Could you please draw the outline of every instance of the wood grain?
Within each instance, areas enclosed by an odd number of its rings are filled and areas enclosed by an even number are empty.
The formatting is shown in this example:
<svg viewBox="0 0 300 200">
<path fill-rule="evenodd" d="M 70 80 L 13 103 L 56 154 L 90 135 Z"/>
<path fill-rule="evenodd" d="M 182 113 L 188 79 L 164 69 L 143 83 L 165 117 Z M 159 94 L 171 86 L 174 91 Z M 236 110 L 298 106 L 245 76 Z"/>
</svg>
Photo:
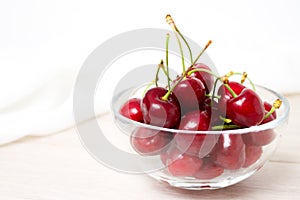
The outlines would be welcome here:
<svg viewBox="0 0 300 200">
<path fill-rule="evenodd" d="M 162 199 L 174 200 L 183 199 L 243 199 L 247 200 L 260 199 L 300 199 L 300 136 L 298 127 L 300 112 L 300 95 L 290 95 L 288 98 L 291 105 L 291 111 L 289 123 L 276 152 L 270 161 L 258 173 L 244 181 L 228 188 L 210 191 L 190 191 L 173 188 L 155 181 L 147 176 L 122 174 L 102 166 L 91 157 L 80 143 L 78 136 L 74 128 L 59 133 L 44 137 L 28 137 L 13 143 L 5 145 L 0 147 L 0 199 L 7 200 L 65 200 L 122 199 L 141 199 L 145 200 Z"/>
</svg>

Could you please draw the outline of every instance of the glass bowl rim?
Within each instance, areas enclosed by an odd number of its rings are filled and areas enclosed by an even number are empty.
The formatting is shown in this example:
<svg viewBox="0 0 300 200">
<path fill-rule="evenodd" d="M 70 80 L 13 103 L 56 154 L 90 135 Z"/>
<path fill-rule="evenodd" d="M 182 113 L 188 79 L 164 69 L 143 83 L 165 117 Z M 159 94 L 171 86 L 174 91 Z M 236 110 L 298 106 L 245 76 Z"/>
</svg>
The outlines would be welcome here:
<svg viewBox="0 0 300 200">
<path fill-rule="evenodd" d="M 287 121 L 289 114 L 290 110 L 290 106 L 288 100 L 281 94 L 273 90 L 263 86 L 255 84 L 255 87 L 265 90 L 274 95 L 282 101 L 282 104 L 284 108 L 284 112 L 274 120 L 265 124 L 257 126 L 253 126 L 245 128 L 236 129 L 230 130 L 221 130 L 197 131 L 185 130 L 166 128 L 143 123 L 132 120 L 120 114 L 119 111 L 114 105 L 115 105 L 117 100 L 127 91 L 131 89 L 131 88 L 128 89 L 114 96 L 113 97 L 110 106 L 112 111 L 115 118 L 116 119 L 126 123 L 127 124 L 131 124 L 136 127 L 139 128 L 146 128 L 154 130 L 172 133 L 189 134 L 245 134 L 251 132 L 259 132 L 276 128 L 282 124 Z"/>
</svg>

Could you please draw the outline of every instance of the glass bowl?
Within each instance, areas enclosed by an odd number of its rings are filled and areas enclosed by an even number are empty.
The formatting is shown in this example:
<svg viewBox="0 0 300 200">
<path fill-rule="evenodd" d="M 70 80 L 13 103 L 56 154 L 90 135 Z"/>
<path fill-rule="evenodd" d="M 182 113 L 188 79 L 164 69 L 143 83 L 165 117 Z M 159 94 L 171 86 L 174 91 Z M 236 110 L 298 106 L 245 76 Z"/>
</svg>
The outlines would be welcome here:
<svg viewBox="0 0 300 200">
<path fill-rule="evenodd" d="M 281 135 L 284 133 L 290 110 L 289 103 L 285 97 L 272 90 L 256 84 L 256 91 L 264 101 L 272 102 L 277 99 L 282 99 L 282 106 L 277 111 L 277 118 L 274 120 L 265 124 L 242 129 L 215 131 L 191 131 L 171 129 L 158 127 L 137 122 L 129 119 L 123 116 L 119 113 L 120 108 L 123 104 L 134 92 L 134 88 L 122 92 L 114 96 L 111 103 L 111 108 L 113 113 L 116 126 L 128 137 L 127 143 L 134 144 L 127 146 L 131 146 L 130 152 L 139 155 L 141 159 L 139 163 L 141 173 L 146 173 L 158 181 L 180 188 L 193 190 L 214 189 L 223 188 L 237 183 L 251 176 L 263 166 L 270 158 L 279 142 Z M 150 150 L 141 152 L 133 147 L 139 145 L 139 141 L 145 142 L 147 139 Z M 161 141 L 163 141 L 160 149 L 155 151 L 151 151 L 151 143 L 159 146 Z M 139 135 L 141 132 L 145 133 L 142 139 Z"/>
</svg>

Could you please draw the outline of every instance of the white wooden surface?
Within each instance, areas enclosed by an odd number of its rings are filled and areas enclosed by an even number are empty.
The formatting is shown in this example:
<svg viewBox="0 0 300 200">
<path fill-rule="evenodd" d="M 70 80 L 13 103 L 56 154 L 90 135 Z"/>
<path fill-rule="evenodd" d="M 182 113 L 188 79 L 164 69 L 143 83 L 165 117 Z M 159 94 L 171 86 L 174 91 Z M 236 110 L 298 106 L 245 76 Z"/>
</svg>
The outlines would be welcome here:
<svg viewBox="0 0 300 200">
<path fill-rule="evenodd" d="M 269 163 L 266 164 L 263 169 L 253 176 L 242 182 L 228 188 L 210 191 L 190 191 L 173 188 L 155 181 L 147 176 L 121 174 L 105 167 L 101 165 L 92 158 L 83 147 L 80 142 L 75 130 L 71 129 L 45 137 L 28 137 L 13 143 L 5 145 L 0 147 L 0 200 L 14 200 L 18 199 L 27 200 L 69 200 L 112 199 L 129 199 L 133 200 L 138 199 L 148 200 L 159 199 L 233 199 L 282 199 L 286 200 L 295 199 L 300 199 L 300 134 L 298 128 L 300 117 L 300 95 L 288 95 L 291 106 L 291 113 L 288 127 L 276 152 Z"/>
</svg>

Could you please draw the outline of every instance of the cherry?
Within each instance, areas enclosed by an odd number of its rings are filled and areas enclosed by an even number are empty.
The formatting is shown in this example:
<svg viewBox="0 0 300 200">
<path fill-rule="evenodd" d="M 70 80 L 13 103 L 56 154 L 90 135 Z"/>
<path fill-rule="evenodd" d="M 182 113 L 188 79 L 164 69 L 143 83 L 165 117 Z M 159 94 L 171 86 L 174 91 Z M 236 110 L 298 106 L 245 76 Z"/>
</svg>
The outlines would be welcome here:
<svg viewBox="0 0 300 200">
<path fill-rule="evenodd" d="M 258 146 L 262 146 L 266 145 L 270 143 L 275 139 L 276 135 L 276 134 L 273 129 L 269 129 L 267 130 L 256 132 L 251 132 L 243 135 L 243 139 L 245 144 L 250 145 Z M 274 111 L 271 115 L 263 120 L 260 124 L 264 124 L 274 120 L 276 119 L 276 111 Z M 266 114 L 272 109 L 272 105 L 268 104 L 270 103 L 265 102 L 264 104 L 265 110 L 265 114 Z"/>
<path fill-rule="evenodd" d="M 269 144 L 275 139 L 276 135 L 276 134 L 273 129 L 269 129 L 267 130 L 266 130 L 258 132 L 251 132 L 243 135 L 243 140 L 245 144 L 249 145 L 260 146 L 264 146 Z"/>
<path fill-rule="evenodd" d="M 217 135 L 199 134 L 177 133 L 174 138 L 176 142 L 178 149 L 187 154 L 202 157 L 206 156 L 213 148 L 217 141 L 218 136 Z M 194 111 L 188 113 L 184 116 L 182 118 L 179 127 L 180 130 L 199 131 L 205 131 L 209 129 L 210 125 L 210 114 L 205 111 Z"/>
<path fill-rule="evenodd" d="M 225 169 L 234 170 L 241 168 L 245 160 L 245 145 L 240 134 L 222 134 L 219 138 L 219 140 L 211 154 L 211 156 L 215 163 Z"/>
<path fill-rule="evenodd" d="M 224 170 L 223 168 L 215 164 L 211 159 L 212 158 L 207 157 L 205 158 L 203 158 L 203 163 L 200 169 L 195 173 L 194 177 L 198 179 L 212 179 L 217 177 L 223 174 Z"/>
<path fill-rule="evenodd" d="M 244 127 L 248 127 L 252 126 L 257 125 L 262 121 L 265 113 L 263 103 L 259 96 L 253 90 L 246 88 L 238 95 L 238 96 L 228 100 L 227 103 L 227 117 L 233 121 L 233 123 L 239 126 Z"/>
<path fill-rule="evenodd" d="M 177 84 L 173 91 L 173 93 L 177 98 L 180 104 L 181 110 L 181 114 L 183 114 L 193 110 L 199 110 L 200 105 L 202 105 L 205 99 L 205 87 L 201 81 L 197 79 L 192 77 L 187 77 L 189 78 L 184 79 Z"/>
<path fill-rule="evenodd" d="M 120 109 L 120 114 L 121 114 L 126 117 L 135 121 L 139 122 L 143 122 L 143 116 L 141 110 L 140 103 L 141 105 L 141 99 L 139 98 L 132 98 L 125 102 Z"/>
<path fill-rule="evenodd" d="M 222 96 L 221 97 L 218 102 L 218 108 L 220 113 L 226 114 L 227 106 L 227 101 L 233 98 L 233 96 L 229 90 L 223 85 L 221 85 L 218 90 L 218 95 Z M 239 83 L 234 81 L 230 81 L 229 83 L 228 81 L 228 85 L 238 96 L 242 91 L 242 90 L 246 88 L 245 86 Z"/>
<path fill-rule="evenodd" d="M 179 123 L 181 114 L 180 113 L 180 108 L 179 103 L 176 97 L 176 96 L 171 93 L 169 94 L 167 100 L 163 99 L 168 92 L 169 91 L 164 88 L 160 87 L 156 87 L 148 90 L 145 95 L 143 99 L 142 98 L 141 109 L 143 114 L 143 118 L 145 123 L 157 126 L 169 128 L 173 128 L 174 127 Z"/>
<path fill-rule="evenodd" d="M 258 146 L 254 146 L 246 145 L 245 149 L 246 157 L 245 161 L 243 165 L 244 168 L 248 167 L 255 163 L 261 156 L 262 152 L 262 147 Z"/>
<path fill-rule="evenodd" d="M 172 139 L 172 134 L 167 132 L 161 131 L 159 131 L 152 129 L 141 127 L 143 128 L 137 128 L 132 134 L 130 138 L 132 147 L 133 147 L 135 151 L 142 155 L 158 155 L 168 147 L 170 142 Z"/>
<path fill-rule="evenodd" d="M 201 159 L 197 157 L 182 153 L 178 150 L 178 149 L 174 148 L 162 155 L 164 156 L 161 155 L 162 160 L 165 160 L 162 162 L 165 162 L 167 167 L 168 167 L 168 171 L 171 175 L 176 176 L 186 176 L 193 177 L 196 172 L 201 168 L 202 164 L 202 159 Z"/>
<path fill-rule="evenodd" d="M 274 140 L 276 136 L 275 132 L 271 129 L 266 130 L 257 132 L 251 132 L 243 135 L 243 139 L 245 144 L 249 145 L 262 146 L 266 145 L 270 143 Z M 275 120 L 273 119 L 275 118 L 271 115 L 261 123 L 266 123 L 269 121 Z"/>
<path fill-rule="evenodd" d="M 212 90 L 214 83 L 214 78 L 211 74 L 204 71 L 197 71 L 193 73 L 188 76 L 193 77 L 194 77 L 200 80 L 204 84 L 206 91 L 206 93 L 210 93 L 211 89 Z M 202 63 L 197 63 L 188 69 L 188 71 L 191 71 L 195 69 L 202 69 L 210 71 L 212 70 L 206 65 Z"/>
</svg>

